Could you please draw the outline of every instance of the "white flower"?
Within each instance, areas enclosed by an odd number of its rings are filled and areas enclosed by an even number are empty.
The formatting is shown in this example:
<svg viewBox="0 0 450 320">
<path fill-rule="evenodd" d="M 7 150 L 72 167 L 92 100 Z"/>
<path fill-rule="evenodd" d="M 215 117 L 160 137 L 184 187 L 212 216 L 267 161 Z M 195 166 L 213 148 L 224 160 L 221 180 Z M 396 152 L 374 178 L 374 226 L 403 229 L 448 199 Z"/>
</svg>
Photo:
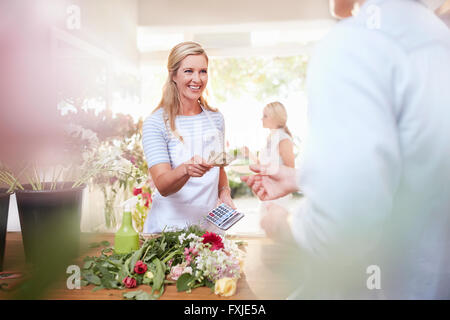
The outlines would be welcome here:
<svg viewBox="0 0 450 320">
<path fill-rule="evenodd" d="M 184 233 L 183 233 L 179 235 L 178 239 L 180 244 L 184 244 L 183 243 L 186 238 L 185 239 L 186 234 Z"/>
</svg>

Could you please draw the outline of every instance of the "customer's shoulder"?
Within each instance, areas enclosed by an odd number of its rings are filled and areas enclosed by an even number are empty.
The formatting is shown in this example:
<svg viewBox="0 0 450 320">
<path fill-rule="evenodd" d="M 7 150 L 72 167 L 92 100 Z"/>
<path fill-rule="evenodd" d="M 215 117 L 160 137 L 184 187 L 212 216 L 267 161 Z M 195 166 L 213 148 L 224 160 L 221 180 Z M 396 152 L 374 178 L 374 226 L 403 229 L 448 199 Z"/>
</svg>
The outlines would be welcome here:
<svg viewBox="0 0 450 320">
<path fill-rule="evenodd" d="M 336 26 L 326 37 L 327 41 L 322 45 L 328 47 L 340 45 L 350 48 L 382 48 L 385 53 L 388 49 L 395 50 L 399 49 L 407 54 L 419 48 L 423 48 L 437 42 L 444 43 L 449 40 L 450 31 L 444 23 L 433 12 L 417 1 L 389 0 L 372 0 L 366 2 L 361 8 L 359 12 L 356 16 L 338 22 Z"/>
</svg>

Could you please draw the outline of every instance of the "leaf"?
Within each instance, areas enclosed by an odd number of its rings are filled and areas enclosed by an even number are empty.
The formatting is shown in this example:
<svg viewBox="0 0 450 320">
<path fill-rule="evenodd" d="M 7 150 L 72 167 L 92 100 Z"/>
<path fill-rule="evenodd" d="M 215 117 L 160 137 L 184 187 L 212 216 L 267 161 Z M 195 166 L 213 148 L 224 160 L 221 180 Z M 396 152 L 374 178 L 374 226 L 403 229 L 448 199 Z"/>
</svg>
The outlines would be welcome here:
<svg viewBox="0 0 450 320">
<path fill-rule="evenodd" d="M 152 297 L 155 299 L 159 299 L 162 295 L 164 292 L 164 286 L 162 286 L 160 290 L 156 290 L 158 291 L 158 294 L 153 294 L 155 290 L 152 287 Z"/>
<path fill-rule="evenodd" d="M 100 244 L 96 242 L 93 242 L 89 244 L 88 247 L 89 248 L 96 248 L 100 247 Z"/>
<path fill-rule="evenodd" d="M 130 267 L 129 269 L 130 262 L 132 257 L 129 257 L 125 262 L 122 268 L 122 270 L 126 271 L 126 274 L 131 276 Z"/>
<path fill-rule="evenodd" d="M 214 289 L 215 285 L 215 283 L 205 278 L 204 283 L 204 285 L 208 287 L 209 288 Z"/>
<path fill-rule="evenodd" d="M 103 249 L 101 253 L 103 253 L 101 254 L 110 253 L 114 250 L 111 248 L 107 248 Z"/>
<path fill-rule="evenodd" d="M 90 269 L 94 264 L 95 266 L 95 262 L 92 260 L 88 260 L 90 261 L 86 261 L 83 267 L 83 269 Z"/>
<path fill-rule="evenodd" d="M 147 262 L 152 260 L 156 255 L 157 254 L 153 253 L 149 255 L 144 259 L 144 262 Z"/>
<path fill-rule="evenodd" d="M 165 268 L 162 263 L 158 258 L 155 258 L 152 262 L 155 266 L 155 271 L 153 280 L 153 284 L 152 289 L 156 290 L 160 290 L 164 283 L 165 273 Z"/>
<path fill-rule="evenodd" d="M 177 290 L 178 292 L 187 291 L 191 289 L 190 283 L 196 278 L 192 275 L 188 273 L 183 273 L 178 279 L 176 283 Z"/>
<path fill-rule="evenodd" d="M 94 292 L 98 291 L 102 289 L 104 289 L 104 287 L 100 285 L 101 286 L 98 286 L 94 288 L 93 288 L 92 292 Z"/>
<path fill-rule="evenodd" d="M 102 245 L 105 246 L 110 246 L 110 242 L 108 241 L 103 241 L 99 243 Z"/>
<path fill-rule="evenodd" d="M 142 282 L 142 284 L 146 285 L 150 285 L 151 282 L 152 284 L 153 279 L 146 277 L 145 276 Z"/>
<path fill-rule="evenodd" d="M 83 275 L 86 281 L 95 285 L 100 285 L 101 283 L 101 282 L 100 278 L 92 273 L 86 273 Z"/>
<path fill-rule="evenodd" d="M 138 291 L 133 291 L 127 292 L 123 294 L 123 297 L 128 300 L 154 300 L 154 297 L 146 292 L 142 290 L 136 290 Z"/>
</svg>

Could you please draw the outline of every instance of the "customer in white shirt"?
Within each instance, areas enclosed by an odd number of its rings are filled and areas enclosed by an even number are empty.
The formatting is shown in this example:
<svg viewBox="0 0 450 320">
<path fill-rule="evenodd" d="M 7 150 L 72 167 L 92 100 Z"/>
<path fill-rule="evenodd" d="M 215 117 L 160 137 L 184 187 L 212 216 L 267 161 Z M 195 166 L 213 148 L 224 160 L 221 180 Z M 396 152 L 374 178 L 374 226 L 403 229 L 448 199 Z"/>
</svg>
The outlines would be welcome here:
<svg viewBox="0 0 450 320">
<path fill-rule="evenodd" d="M 442 7 L 439 11 L 439 16 L 450 29 L 450 1 L 448 1 L 446 5 Z"/>
<path fill-rule="evenodd" d="M 287 212 L 275 206 L 263 224 L 269 236 L 284 240 L 295 240 L 310 268 L 303 287 L 298 291 L 298 298 L 376 298 L 399 299 L 450 299 L 450 89 L 450 31 L 436 15 L 419 1 L 409 0 L 374 0 L 360 1 L 331 0 L 341 17 L 347 17 L 334 28 L 317 47 L 308 71 L 309 119 L 309 131 L 302 165 L 299 171 L 282 166 L 276 174 L 268 176 L 260 166 L 252 167 L 259 174 L 243 178 L 262 201 L 273 199 L 301 188 L 305 199 L 290 221 Z M 350 18 L 350 9 L 359 14 Z M 350 2 L 353 6 L 344 8 Z"/>
</svg>

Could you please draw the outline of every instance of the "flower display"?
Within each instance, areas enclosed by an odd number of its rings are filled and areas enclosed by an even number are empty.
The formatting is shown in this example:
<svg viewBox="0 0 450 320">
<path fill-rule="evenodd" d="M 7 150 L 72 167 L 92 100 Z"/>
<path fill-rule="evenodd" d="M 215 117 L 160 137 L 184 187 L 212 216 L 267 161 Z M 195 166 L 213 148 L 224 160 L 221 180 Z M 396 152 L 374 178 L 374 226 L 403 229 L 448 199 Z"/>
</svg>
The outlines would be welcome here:
<svg viewBox="0 0 450 320">
<path fill-rule="evenodd" d="M 150 187 L 146 184 L 142 184 L 137 187 L 134 187 L 133 190 L 134 201 L 131 201 L 136 204 L 132 209 L 132 214 L 133 220 L 139 233 L 143 231 L 144 224 L 152 204 L 152 192 Z"/>
<path fill-rule="evenodd" d="M 93 284 L 101 287 L 113 289 L 132 288 L 142 285 L 149 285 L 152 289 L 152 293 L 144 296 L 150 299 L 157 299 L 163 294 L 165 284 L 176 284 L 177 291 L 184 291 L 188 292 L 198 287 L 206 286 L 212 289 L 215 294 L 228 297 L 236 293 L 238 280 L 242 271 L 241 266 L 243 253 L 235 242 L 212 232 L 206 232 L 197 226 L 191 226 L 187 229 L 175 231 L 164 231 L 159 237 L 146 239 L 138 250 L 133 251 L 128 254 L 116 254 L 106 255 L 104 250 L 100 257 L 86 257 L 85 262 L 85 267 L 82 272 L 84 285 Z M 123 295 L 126 298 L 135 296 L 131 291 Z"/>
</svg>

